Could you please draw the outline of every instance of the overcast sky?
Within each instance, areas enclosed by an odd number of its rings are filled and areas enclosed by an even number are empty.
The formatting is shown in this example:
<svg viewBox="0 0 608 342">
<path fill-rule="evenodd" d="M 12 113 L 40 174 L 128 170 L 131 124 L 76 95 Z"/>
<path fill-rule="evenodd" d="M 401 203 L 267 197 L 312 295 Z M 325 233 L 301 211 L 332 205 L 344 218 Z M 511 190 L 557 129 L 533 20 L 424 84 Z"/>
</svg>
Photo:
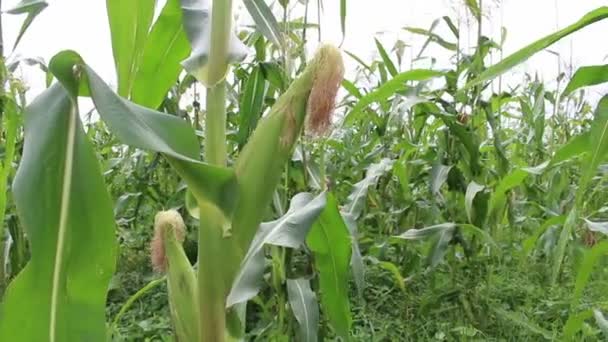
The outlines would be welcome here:
<svg viewBox="0 0 608 342">
<path fill-rule="evenodd" d="M 33 23 L 14 55 L 43 57 L 47 61 L 57 52 L 64 49 L 75 49 L 103 77 L 111 83 L 115 83 L 115 79 L 109 31 L 104 0 L 47 0 L 51 4 Z M 433 20 L 445 15 L 465 17 L 466 11 L 463 7 L 456 6 L 457 0 L 348 0 L 347 33 L 343 48 L 369 60 L 374 54 L 374 37 L 378 37 L 389 49 L 397 38 L 414 45 L 419 41 L 401 29 L 405 26 L 428 28 Z M 484 34 L 499 39 L 501 26 L 506 27 L 508 32 L 505 55 L 543 36 L 574 22 L 589 11 L 605 4 L 602 0 L 484 0 L 484 10 L 490 15 L 484 26 Z M 562 55 L 562 66 L 572 61 L 574 65 L 603 64 L 608 54 L 608 45 L 606 41 L 607 21 L 595 24 L 552 47 Z M 335 0 L 325 0 L 322 18 L 322 41 L 338 44 L 342 41 L 338 10 L 339 2 Z M 537 72 L 548 81 L 556 75 L 558 64 L 555 56 L 545 52 L 528 61 L 519 71 Z M 7 48 L 11 47 L 23 17 L 4 15 L 4 34 Z M 23 76 L 34 93 L 43 90 L 44 76 L 31 70 L 22 69 Z M 476 39 L 475 30 L 468 31 L 463 27 L 461 35 L 465 43 Z M 16 0 L 4 0 L 3 9 L 8 9 L 20 1 Z M 236 12 L 243 8 L 240 0 L 234 0 Z M 438 48 L 431 51 L 441 58 L 444 53 Z M 467 27 L 463 18 L 462 26 Z"/>
</svg>

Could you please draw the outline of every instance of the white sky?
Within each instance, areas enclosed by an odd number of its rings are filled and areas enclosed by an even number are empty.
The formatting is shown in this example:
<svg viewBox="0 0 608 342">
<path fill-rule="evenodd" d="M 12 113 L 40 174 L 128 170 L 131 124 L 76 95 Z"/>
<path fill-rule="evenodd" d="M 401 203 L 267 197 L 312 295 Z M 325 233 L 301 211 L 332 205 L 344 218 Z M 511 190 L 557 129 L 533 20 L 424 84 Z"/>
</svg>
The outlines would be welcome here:
<svg viewBox="0 0 608 342">
<path fill-rule="evenodd" d="M 27 32 L 14 55 L 29 57 L 39 56 L 48 61 L 54 54 L 64 49 L 74 49 L 106 80 L 114 85 L 115 79 L 111 45 L 104 0 L 49 0 L 50 5 L 38 17 Z M 417 46 L 420 40 L 401 30 L 403 26 L 428 28 L 433 20 L 445 15 L 464 17 L 466 9 L 455 5 L 456 0 L 348 0 L 347 35 L 343 47 L 368 61 L 373 57 L 375 48 L 373 38 L 378 36 L 389 50 L 398 38 Z M 484 0 L 484 9 L 491 14 L 484 27 L 484 34 L 499 40 L 501 26 L 505 26 L 508 31 L 505 55 L 545 35 L 574 22 L 590 10 L 606 4 L 603 0 Z M 560 52 L 564 66 L 572 60 L 575 66 L 606 63 L 608 48 L 606 37 L 608 30 L 608 20 L 593 25 L 555 45 L 552 49 Z M 337 44 L 342 41 L 337 0 L 325 0 L 322 18 L 323 40 Z M 556 76 L 558 62 L 554 55 L 544 52 L 527 62 L 519 71 L 538 72 L 548 81 Z M 6 53 L 9 53 L 23 17 L 3 15 Z M 29 99 L 44 88 L 44 75 L 29 68 L 23 68 L 22 75 L 32 90 Z M 476 28 L 471 27 L 471 32 L 465 29 L 460 33 L 464 40 L 474 41 Z M 3 6 L 6 11 L 20 0 L 5 0 Z M 440 57 L 446 57 L 440 47 L 429 51 Z M 237 11 L 243 8 L 240 0 L 234 0 Z"/>
</svg>

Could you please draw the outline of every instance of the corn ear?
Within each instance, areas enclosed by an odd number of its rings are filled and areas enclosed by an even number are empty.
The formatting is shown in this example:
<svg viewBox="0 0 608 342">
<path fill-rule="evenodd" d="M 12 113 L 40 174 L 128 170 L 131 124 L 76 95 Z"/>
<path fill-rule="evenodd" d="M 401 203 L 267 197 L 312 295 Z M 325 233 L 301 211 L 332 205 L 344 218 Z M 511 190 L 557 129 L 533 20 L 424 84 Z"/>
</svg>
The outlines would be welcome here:
<svg viewBox="0 0 608 342">
<path fill-rule="evenodd" d="M 344 67 L 340 51 L 332 46 L 326 45 L 321 47 L 304 71 L 291 85 L 287 91 L 279 98 L 269 113 L 260 122 L 237 160 L 235 167 L 240 188 L 236 211 L 234 215 L 232 228 L 242 250 L 246 250 L 263 218 L 274 191 L 280 179 L 283 166 L 291 157 L 295 143 L 306 121 L 306 117 L 310 115 L 309 124 L 314 131 L 328 127 L 336 93 L 343 77 Z"/>
<path fill-rule="evenodd" d="M 174 327 L 178 341 L 198 341 L 200 335 L 198 321 L 199 323 L 198 298 L 197 283 L 194 271 L 183 249 L 182 245 L 185 235 L 185 226 L 181 216 L 173 210 L 158 213 L 155 218 L 155 235 L 152 245 L 152 261 L 155 269 L 166 272 L 170 307 Z"/>
</svg>

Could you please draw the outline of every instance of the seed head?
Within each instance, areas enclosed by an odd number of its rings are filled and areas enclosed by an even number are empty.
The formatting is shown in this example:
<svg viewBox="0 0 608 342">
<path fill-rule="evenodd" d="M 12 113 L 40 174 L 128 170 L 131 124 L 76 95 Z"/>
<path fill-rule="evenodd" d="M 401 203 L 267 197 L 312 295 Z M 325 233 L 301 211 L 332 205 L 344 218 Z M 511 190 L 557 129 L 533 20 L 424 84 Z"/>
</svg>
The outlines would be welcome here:
<svg viewBox="0 0 608 342">
<path fill-rule="evenodd" d="M 169 234 L 174 234 L 175 239 L 180 243 L 183 243 L 185 236 L 185 224 L 180 214 L 174 210 L 169 210 L 167 211 L 162 211 L 157 213 L 154 221 L 155 231 L 153 239 L 151 243 L 151 261 L 155 271 L 164 273 L 167 267 L 167 263 L 165 249 L 165 240 Z"/>
<path fill-rule="evenodd" d="M 324 45 L 319 49 L 313 62 L 316 66 L 313 83 L 308 103 L 308 127 L 311 132 L 317 134 L 322 134 L 327 130 L 331 123 L 331 116 L 335 106 L 335 102 L 344 74 L 344 66 L 341 54 L 339 50 L 333 46 L 329 45 Z"/>
</svg>

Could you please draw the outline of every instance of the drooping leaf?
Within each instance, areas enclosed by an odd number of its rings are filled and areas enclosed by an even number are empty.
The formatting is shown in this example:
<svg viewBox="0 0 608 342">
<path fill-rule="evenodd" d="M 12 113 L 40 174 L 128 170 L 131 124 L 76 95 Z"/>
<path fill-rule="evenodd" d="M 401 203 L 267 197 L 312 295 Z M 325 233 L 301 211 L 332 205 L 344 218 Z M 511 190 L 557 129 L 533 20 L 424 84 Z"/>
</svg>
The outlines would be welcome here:
<svg viewBox="0 0 608 342">
<path fill-rule="evenodd" d="M 385 157 L 379 163 L 373 164 L 368 168 L 365 178 L 353 186 L 353 190 L 348 197 L 347 203 L 345 206 L 344 211 L 356 220 L 363 210 L 369 189 L 377 184 L 379 178 L 391 170 L 394 163 L 394 161 Z"/>
<path fill-rule="evenodd" d="M 449 222 L 451 223 L 446 223 L 435 225 L 420 229 L 409 229 L 405 232 L 395 237 L 396 238 L 408 240 L 423 240 L 442 232 L 446 230 L 451 230 L 455 229 L 456 225 L 457 224 Z"/>
<path fill-rule="evenodd" d="M 326 194 L 322 193 L 316 197 L 309 193 L 298 193 L 292 200 L 288 212 L 282 217 L 274 221 L 262 223 L 249 248 L 241 264 L 240 270 L 235 279 L 227 299 L 227 307 L 246 301 L 257 295 L 263 283 L 264 258 L 263 247 L 267 244 L 291 248 L 298 248 L 303 244 L 310 229 L 325 207 L 326 199 Z"/>
<path fill-rule="evenodd" d="M 332 194 L 328 193 L 326 206 L 311 230 L 307 238 L 307 243 L 314 256 L 314 266 L 318 274 L 321 297 L 321 302 L 324 313 L 335 330 L 337 335 L 348 341 L 351 322 L 351 316 L 348 292 L 348 273 L 351 256 L 351 242 L 348 230 L 340 214 L 337 201 Z"/>
<path fill-rule="evenodd" d="M 353 124 L 359 117 L 361 112 L 367 108 L 371 103 L 378 102 L 385 100 L 399 91 L 404 89 L 406 81 L 423 81 L 444 75 L 443 73 L 438 71 L 421 69 L 416 69 L 400 73 L 387 82 L 360 98 L 356 105 L 351 110 L 344 119 L 344 124 Z"/>
<path fill-rule="evenodd" d="M 570 139 L 567 143 L 563 145 L 556 151 L 551 160 L 549 164 L 549 167 L 570 159 L 580 155 L 589 151 L 590 149 L 590 132 L 585 132 Z"/>
<path fill-rule="evenodd" d="M 468 83 L 464 88 L 469 88 L 491 80 L 495 78 L 521 63 L 525 61 L 538 52 L 544 49 L 563 38 L 585 27 L 608 17 L 608 7 L 603 6 L 588 13 L 578 21 L 567 27 L 544 37 L 538 40 L 510 55 L 498 63 L 488 68 L 484 71 L 475 79 Z"/>
<path fill-rule="evenodd" d="M 106 294 L 115 265 L 116 247 L 114 232 L 115 227 L 110 196 L 106 190 L 95 153 L 84 132 L 77 108 L 70 95 L 60 84 L 55 84 L 40 95 L 27 109 L 25 119 L 25 143 L 22 159 L 14 181 L 13 189 L 14 199 L 21 222 L 27 234 L 31 249 L 31 260 L 11 283 L 4 298 L 0 312 L 0 341 L 105 341 L 105 312 Z"/>
<path fill-rule="evenodd" d="M 112 44 L 114 59 L 118 81 L 118 94 L 123 97 L 127 97 L 130 95 L 142 58 L 149 29 L 153 19 L 156 2 L 155 0 L 132 0 L 128 1 L 118 0 L 106 0 L 106 4 L 112 40 Z"/>
<path fill-rule="evenodd" d="M 197 199 L 209 201 L 218 206 L 229 217 L 235 205 L 237 188 L 235 172 L 227 168 L 214 166 L 198 161 L 199 151 L 198 141 L 192 128 L 188 123 L 174 116 L 158 112 L 135 104 L 120 97 L 110 89 L 104 81 L 73 51 L 62 51 L 51 60 L 49 68 L 74 98 L 79 93 L 91 96 L 98 112 L 113 133 L 124 143 L 136 147 L 163 153 L 188 185 L 191 192 Z M 73 72 L 74 68 L 80 71 L 76 76 Z"/>
<path fill-rule="evenodd" d="M 584 87 L 601 84 L 602 83 L 608 82 L 608 65 L 598 65 L 596 66 L 587 66 L 581 67 L 575 72 L 562 94 L 562 96 L 567 96 L 576 90 Z"/>
<path fill-rule="evenodd" d="M 22 0 L 21 2 L 11 9 L 5 12 L 11 14 L 22 14 L 27 13 L 27 16 L 23 23 L 13 46 L 14 51 L 21 39 L 35 18 L 48 6 L 48 2 L 43 0 Z"/>
<path fill-rule="evenodd" d="M 473 202 L 477 194 L 485 189 L 485 186 L 479 184 L 473 181 L 468 185 L 465 195 L 465 208 L 469 222 L 473 223 L 473 212 L 474 214 Z"/>
<path fill-rule="evenodd" d="M 182 14 L 179 0 L 168 0 L 158 18 L 152 27 L 143 47 L 142 58 L 134 77 L 131 94 L 131 100 L 140 105 L 153 109 L 158 108 L 170 88 L 175 84 L 182 69 L 180 62 L 187 57 L 190 52 L 190 47 L 182 25 Z"/>
<path fill-rule="evenodd" d="M 447 181 L 449 173 L 453 166 L 448 166 L 440 164 L 435 164 L 431 171 L 431 175 L 430 190 L 432 195 L 439 195 L 441 186 Z"/>
<path fill-rule="evenodd" d="M 209 57 L 211 41 L 211 4 L 209 0 L 180 0 L 182 7 L 182 17 L 184 29 L 190 43 L 192 53 L 187 59 L 182 62 L 184 68 L 201 82 L 207 86 L 212 86 L 223 80 L 221 79 L 209 79 L 207 64 Z M 239 39 L 234 32 L 231 32 L 228 47 L 228 63 L 230 63 L 242 60 L 247 55 L 247 48 Z M 226 73 L 227 69 L 220 72 Z"/>
<path fill-rule="evenodd" d="M 592 231 L 601 233 L 605 235 L 608 235 L 608 222 L 595 222 L 585 219 L 588 229 Z"/>
<path fill-rule="evenodd" d="M 283 45 L 283 36 L 276 19 L 270 8 L 264 0 L 242 0 L 249 13 L 253 19 L 257 29 L 260 32 L 272 43 L 279 47 Z"/>
<path fill-rule="evenodd" d="M 297 279 L 287 279 L 287 289 L 289 302 L 294 315 L 299 324 L 300 330 L 300 340 L 304 342 L 315 342 L 319 339 L 317 334 L 319 317 L 319 309 L 317 299 L 315 294 L 310 287 L 310 283 L 308 279 L 302 278 Z"/>
<path fill-rule="evenodd" d="M 434 243 L 428 256 L 428 264 L 433 268 L 437 266 L 443 259 L 448 250 L 449 244 L 452 240 L 455 232 L 455 227 L 449 229 L 445 229 L 441 230 L 438 234 L 438 239 Z"/>
</svg>

